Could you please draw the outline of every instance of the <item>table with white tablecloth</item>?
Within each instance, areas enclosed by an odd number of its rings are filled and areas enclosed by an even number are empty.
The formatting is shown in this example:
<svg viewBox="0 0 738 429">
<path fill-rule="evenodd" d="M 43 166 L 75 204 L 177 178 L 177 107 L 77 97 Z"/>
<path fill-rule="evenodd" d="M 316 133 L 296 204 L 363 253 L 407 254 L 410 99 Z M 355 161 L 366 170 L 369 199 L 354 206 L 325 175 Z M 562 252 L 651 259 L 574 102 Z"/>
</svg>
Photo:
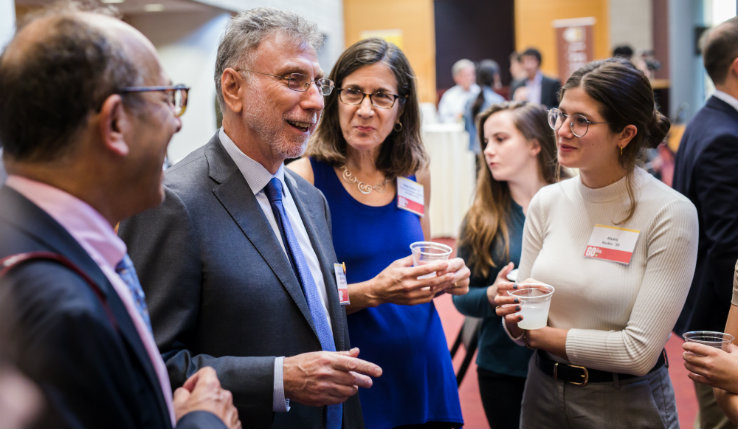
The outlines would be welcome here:
<svg viewBox="0 0 738 429">
<path fill-rule="evenodd" d="M 469 208 L 472 200 L 475 182 L 475 161 L 474 156 L 468 149 L 469 137 L 462 124 L 447 124 L 427 123 L 422 125 L 422 138 L 430 158 L 431 198 L 429 211 L 431 232 L 432 237 L 457 237 L 462 220 Z"/>
</svg>

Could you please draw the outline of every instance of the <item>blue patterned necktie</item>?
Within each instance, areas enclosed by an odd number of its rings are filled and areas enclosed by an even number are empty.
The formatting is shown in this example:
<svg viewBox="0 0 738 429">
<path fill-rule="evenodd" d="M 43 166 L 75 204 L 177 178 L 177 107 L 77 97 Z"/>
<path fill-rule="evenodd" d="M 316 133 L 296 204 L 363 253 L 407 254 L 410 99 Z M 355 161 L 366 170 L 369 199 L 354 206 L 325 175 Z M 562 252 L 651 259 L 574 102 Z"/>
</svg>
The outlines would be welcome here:
<svg viewBox="0 0 738 429">
<path fill-rule="evenodd" d="M 116 265 L 115 270 L 123 280 L 130 290 L 137 310 L 148 327 L 149 331 L 153 333 L 144 293 L 141 286 L 131 259 L 127 254 L 126 254 L 122 260 Z"/>
<path fill-rule="evenodd" d="M 282 203 L 283 189 L 279 178 L 273 177 L 264 189 L 269 201 L 290 258 L 304 292 L 322 349 L 328 351 L 336 351 L 332 332 L 316 285 Z M 337 429 L 341 427 L 342 417 L 342 404 L 327 406 L 326 421 L 326 429 Z"/>
</svg>

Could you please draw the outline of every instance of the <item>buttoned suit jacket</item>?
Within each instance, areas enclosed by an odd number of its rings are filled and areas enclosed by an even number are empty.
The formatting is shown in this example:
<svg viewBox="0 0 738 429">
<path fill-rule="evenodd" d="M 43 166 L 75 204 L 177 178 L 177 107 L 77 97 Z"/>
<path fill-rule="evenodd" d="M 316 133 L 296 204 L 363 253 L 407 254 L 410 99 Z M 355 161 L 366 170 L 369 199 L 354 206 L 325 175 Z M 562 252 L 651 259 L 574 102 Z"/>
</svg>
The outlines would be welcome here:
<svg viewBox="0 0 738 429">
<path fill-rule="evenodd" d="M 166 359 L 172 383 L 179 383 L 203 365 L 214 366 L 224 387 L 232 391 L 242 423 L 247 427 L 321 427 L 326 407 L 311 407 L 292 402 L 290 412 L 273 412 L 274 360 L 276 356 L 291 356 L 321 349 L 304 294 L 289 261 L 247 182 L 216 136 L 206 144 L 166 171 L 164 203 L 159 207 L 145 212 L 121 224 L 120 234 L 126 242 L 146 293 L 157 343 Z M 333 270 L 336 259 L 331 237 L 329 211 L 325 198 L 316 188 L 286 168 L 285 181 L 294 200 L 320 263 L 329 303 L 328 309 L 337 350 L 348 350 L 349 342 L 345 311 L 339 303 Z M 363 426 L 358 396 L 353 396 L 344 405 L 344 427 Z"/>
<path fill-rule="evenodd" d="M 100 290 L 109 307 L 117 328 L 106 314 L 103 304 L 85 280 L 70 269 L 56 262 L 41 260 L 27 262 L 12 269 L 0 279 L 0 353 L 41 389 L 45 402 L 41 417 L 33 424 L 43 427 L 134 427 L 170 428 L 171 421 L 157 376 L 143 343 L 124 305 L 100 268 L 72 236 L 43 210 L 11 188 L 4 186 L 0 190 L 0 258 L 19 253 L 36 251 L 55 252 L 65 257 L 90 277 Z M 224 427 L 221 421 L 210 413 L 198 412 L 189 414 L 178 422 L 181 427 Z"/>
<path fill-rule="evenodd" d="M 561 88 L 561 82 L 557 79 L 548 76 L 542 73 L 541 88 L 541 104 L 549 108 L 557 107 L 559 103 L 559 92 Z M 510 93 L 512 98 L 516 90 L 520 87 L 524 87 L 528 78 L 523 78 L 512 83 Z"/>
<path fill-rule="evenodd" d="M 730 306 L 733 282 L 734 267 L 738 258 L 738 110 L 713 95 L 697 113 L 687 126 L 676 155 L 673 182 L 673 187 L 691 200 L 697 209 L 699 224 L 699 240 L 696 269 L 691 288 L 684 307 L 676 324 L 675 331 L 680 334 L 690 330 L 704 330 L 723 331 Z"/>
</svg>

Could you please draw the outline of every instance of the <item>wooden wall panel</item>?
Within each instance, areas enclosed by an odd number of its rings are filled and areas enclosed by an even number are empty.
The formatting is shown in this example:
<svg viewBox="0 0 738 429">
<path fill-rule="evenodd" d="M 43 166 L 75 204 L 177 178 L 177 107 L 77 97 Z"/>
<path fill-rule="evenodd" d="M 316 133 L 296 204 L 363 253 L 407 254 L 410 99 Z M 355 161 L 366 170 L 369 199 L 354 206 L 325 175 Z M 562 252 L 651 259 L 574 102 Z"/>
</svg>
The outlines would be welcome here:
<svg viewBox="0 0 738 429">
<path fill-rule="evenodd" d="M 558 75 L 558 68 L 556 51 L 555 30 L 552 24 L 554 20 L 587 17 L 594 17 L 596 21 L 594 28 L 594 55 L 596 59 L 609 57 L 611 52 L 609 37 L 609 4 L 607 0 L 515 0 L 515 30 L 516 50 L 522 50 L 530 46 L 538 48 L 543 56 L 542 71 L 547 74 L 554 76 Z M 567 77 L 558 77 L 563 80 Z"/>
<path fill-rule="evenodd" d="M 402 31 L 402 48 L 416 73 L 420 102 L 435 102 L 436 86 L 435 63 L 435 45 L 433 0 L 344 0 L 345 44 L 349 46 L 361 39 L 361 31 L 386 30 L 394 30 L 398 29 Z"/>
</svg>

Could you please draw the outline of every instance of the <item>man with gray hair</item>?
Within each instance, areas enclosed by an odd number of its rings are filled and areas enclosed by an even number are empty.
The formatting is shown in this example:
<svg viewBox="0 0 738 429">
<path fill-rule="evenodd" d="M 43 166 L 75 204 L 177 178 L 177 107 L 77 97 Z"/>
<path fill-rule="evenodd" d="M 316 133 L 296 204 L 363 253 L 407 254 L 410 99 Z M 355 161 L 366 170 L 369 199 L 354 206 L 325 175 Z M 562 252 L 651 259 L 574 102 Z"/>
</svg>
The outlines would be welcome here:
<svg viewBox="0 0 738 429">
<path fill-rule="evenodd" d="M 438 106 L 439 120 L 446 123 L 461 122 L 465 108 L 469 100 L 478 95 L 480 88 L 476 83 L 475 66 L 473 62 L 467 59 L 462 59 L 455 62 L 452 68 L 453 81 L 457 84 L 443 93 Z"/>
<path fill-rule="evenodd" d="M 323 96 L 332 92 L 334 83 L 324 77 L 316 53 L 323 39 L 316 26 L 291 13 L 262 7 L 240 13 L 230 21 L 217 53 L 215 80 L 224 126 L 206 144 L 166 171 L 164 204 L 122 223 L 120 230 L 146 288 L 157 343 L 167 361 L 170 376 L 176 384 L 205 364 L 216 368 L 224 386 L 231 391 L 242 421 L 246 427 L 363 427 L 357 387 L 371 388 L 372 378 L 382 375 L 380 367 L 357 358 L 359 349 L 350 349 L 345 311 L 338 300 L 337 283 L 343 274 L 331 242 L 329 208 L 321 192 L 283 166 L 284 160 L 301 156 L 324 108 Z"/>
</svg>

